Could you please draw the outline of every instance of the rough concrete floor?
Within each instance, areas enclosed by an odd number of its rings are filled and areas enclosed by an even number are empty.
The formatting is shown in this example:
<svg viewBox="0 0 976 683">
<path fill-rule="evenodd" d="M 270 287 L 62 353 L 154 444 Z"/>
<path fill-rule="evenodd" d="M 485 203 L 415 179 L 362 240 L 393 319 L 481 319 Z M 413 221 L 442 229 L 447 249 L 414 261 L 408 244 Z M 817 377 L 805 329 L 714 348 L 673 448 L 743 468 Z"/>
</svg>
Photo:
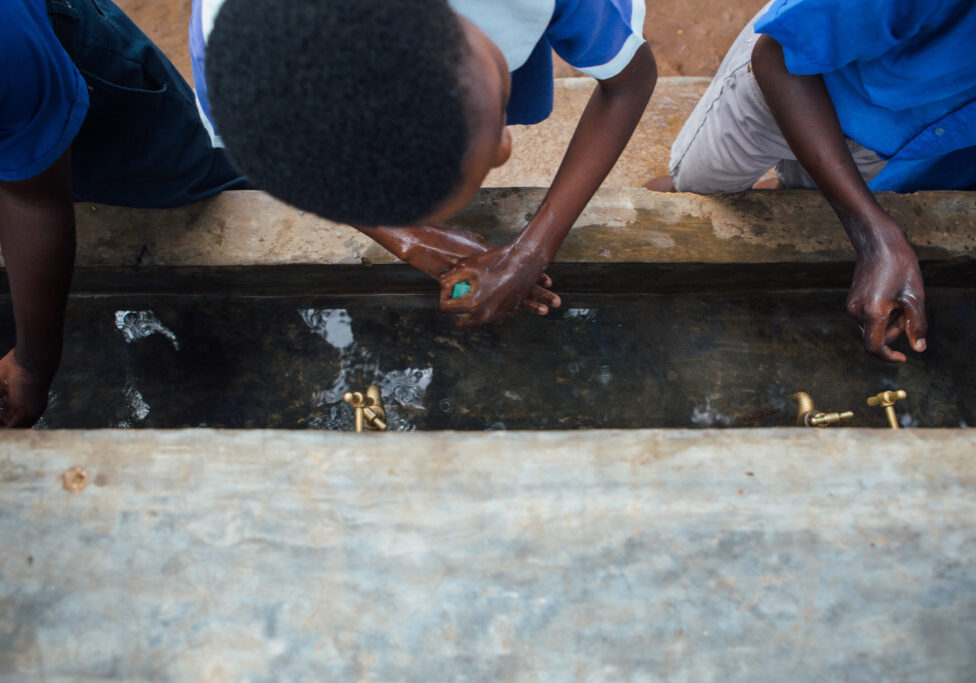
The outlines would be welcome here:
<svg viewBox="0 0 976 683">
<path fill-rule="evenodd" d="M 766 0 L 646 0 L 647 8 L 645 31 L 657 59 L 661 76 L 710 76 L 714 73 L 726 50 L 740 29 L 763 5 Z M 117 4 L 167 53 L 186 78 L 190 81 L 190 65 L 187 44 L 187 29 L 190 11 L 190 0 L 118 0 Z M 556 76 L 569 76 L 576 75 L 573 69 L 564 64 L 557 64 Z"/>
</svg>

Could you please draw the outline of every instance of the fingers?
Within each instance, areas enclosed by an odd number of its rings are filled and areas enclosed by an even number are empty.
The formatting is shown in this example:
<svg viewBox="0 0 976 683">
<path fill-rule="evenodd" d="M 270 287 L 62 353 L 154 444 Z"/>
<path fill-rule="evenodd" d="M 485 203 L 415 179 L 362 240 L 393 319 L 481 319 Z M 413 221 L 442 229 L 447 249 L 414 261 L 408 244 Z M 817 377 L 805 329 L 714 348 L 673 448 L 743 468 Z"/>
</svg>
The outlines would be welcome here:
<svg viewBox="0 0 976 683">
<path fill-rule="evenodd" d="M 548 306 L 536 300 L 530 299 L 525 299 L 520 304 L 521 308 L 537 315 L 544 316 L 548 314 L 549 310 Z"/>
<path fill-rule="evenodd" d="M 470 327 L 473 323 L 473 316 L 466 314 L 462 314 L 455 317 L 454 322 L 455 327 Z"/>
<path fill-rule="evenodd" d="M 463 268 L 458 268 L 442 275 L 439 279 L 440 291 L 439 309 L 446 313 L 452 313 L 463 316 L 457 324 L 461 326 L 468 326 L 472 324 L 469 320 L 473 308 L 477 307 L 478 303 L 472 299 L 477 289 L 477 281 L 474 273 Z M 546 315 L 551 308 L 558 308 L 561 304 L 561 299 L 558 295 L 539 285 L 533 285 L 527 297 L 520 302 L 519 307 L 538 315 Z M 456 298 L 452 296 L 454 285 L 466 280 L 471 284 L 472 289 L 470 293 L 462 297 Z M 479 320 L 478 324 L 490 325 L 511 317 L 513 311 L 497 320 Z M 551 285 L 551 279 L 544 275 L 540 282 L 544 280 Z"/>
<path fill-rule="evenodd" d="M 540 286 L 537 285 L 532 287 L 529 293 L 529 297 L 534 300 L 550 307 L 557 308 L 561 305 L 561 298 L 553 292 Z"/>
<path fill-rule="evenodd" d="M 861 322 L 865 348 L 869 352 L 889 362 L 903 362 L 907 360 L 905 354 L 891 349 L 890 345 L 904 333 L 908 339 L 910 347 L 917 352 L 926 350 L 926 340 L 927 324 L 924 305 L 924 292 L 915 295 L 904 291 L 898 298 L 868 298 L 852 293 L 847 302 L 847 309 L 850 314 Z"/>
<path fill-rule="evenodd" d="M 0 397 L 0 428 L 28 428 L 34 425 L 40 417 L 31 415 L 28 411 L 14 407 L 9 404 L 7 396 L 5 392 Z"/>
<path fill-rule="evenodd" d="M 32 426 L 37 422 L 38 418 L 29 414 L 25 411 L 15 411 L 10 415 L 3 414 L 2 423 L 3 428 L 28 428 Z"/>
<path fill-rule="evenodd" d="M 474 294 L 469 294 L 464 297 L 453 299 L 445 295 L 442 289 L 439 307 L 442 312 L 463 315 L 470 315 L 469 310 L 471 307 L 470 297 Z"/>
<path fill-rule="evenodd" d="M 913 297 L 905 297 L 900 300 L 904 322 L 905 333 L 913 350 L 917 352 L 923 352 L 926 348 L 927 322 L 924 307 L 924 298 L 920 300 Z"/>
<path fill-rule="evenodd" d="M 440 310 L 449 313 L 463 313 L 470 307 L 470 299 L 477 287 L 477 280 L 473 271 L 464 267 L 459 267 L 442 274 L 438 279 L 440 290 Z M 456 283 L 468 281 L 472 289 L 467 295 L 457 298 L 453 298 L 453 290 Z"/>
<path fill-rule="evenodd" d="M 546 273 L 542 273 L 537 283 L 538 286 L 547 289 L 551 288 L 552 284 L 552 280 L 550 276 Z"/>
<path fill-rule="evenodd" d="M 867 351 L 889 362 L 903 362 L 907 360 L 905 355 L 890 348 L 886 342 L 888 334 L 890 313 L 882 313 L 876 310 L 870 312 L 864 310 L 864 344 Z"/>
<path fill-rule="evenodd" d="M 12 414 L 9 405 L 7 389 L 7 382 L 5 378 L 0 381 L 0 427 L 7 427 Z"/>
<path fill-rule="evenodd" d="M 514 315 L 514 311 L 507 314 L 464 314 L 456 316 L 454 325 L 459 328 L 464 328 L 474 332 L 478 332 L 501 323 L 510 318 Z"/>
<path fill-rule="evenodd" d="M 559 296 L 552 292 L 537 285 L 531 289 L 528 297 L 521 302 L 521 308 L 538 315 L 547 315 L 551 308 L 558 308 L 561 304 L 561 300 Z"/>
<path fill-rule="evenodd" d="M 904 318 L 900 314 L 887 328 L 885 338 L 885 344 L 889 345 L 898 339 L 902 334 L 904 330 Z"/>
<path fill-rule="evenodd" d="M 550 309 L 561 306 L 561 298 L 554 293 L 534 285 L 528 297 L 520 302 L 519 307 L 531 313 L 542 316 L 548 315 Z M 444 299 L 444 289 L 442 289 L 440 304 L 440 310 L 446 313 L 454 313 L 460 316 L 456 323 L 460 326 L 468 326 L 475 323 L 470 322 L 472 308 L 478 305 L 470 299 L 470 295 L 456 299 Z M 503 316 L 491 316 L 492 319 L 479 320 L 477 324 L 488 326 L 504 320 L 512 316 L 514 312 Z"/>
</svg>

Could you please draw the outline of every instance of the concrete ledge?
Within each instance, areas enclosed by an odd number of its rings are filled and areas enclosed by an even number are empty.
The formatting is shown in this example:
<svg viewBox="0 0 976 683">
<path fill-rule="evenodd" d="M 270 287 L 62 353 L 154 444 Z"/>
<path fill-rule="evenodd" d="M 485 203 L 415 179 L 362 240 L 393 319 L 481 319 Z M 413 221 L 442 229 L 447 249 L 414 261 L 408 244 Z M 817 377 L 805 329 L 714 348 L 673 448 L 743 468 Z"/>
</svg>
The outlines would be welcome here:
<svg viewBox="0 0 976 683">
<path fill-rule="evenodd" d="M 834 214 L 816 192 L 754 192 L 731 196 L 661 195 L 634 188 L 649 177 L 666 173 L 668 148 L 709 81 L 704 78 L 662 78 L 629 146 L 574 228 L 557 258 L 557 264 L 637 263 L 642 264 L 851 264 L 855 256 Z M 393 257 L 354 230 L 294 210 L 259 192 L 228 193 L 197 205 L 162 211 L 83 205 L 77 207 L 79 241 L 77 282 L 98 282 L 100 272 L 123 269 L 137 272 L 163 269 L 394 264 Z M 487 189 L 455 220 L 456 225 L 483 232 L 493 244 L 506 241 L 525 225 L 545 193 L 540 188 L 549 185 L 595 82 L 588 78 L 558 79 L 554 114 L 544 123 L 532 127 L 514 126 L 514 158 L 486 178 Z M 913 195 L 881 195 L 881 201 L 903 225 L 923 261 L 969 261 L 976 250 L 976 193 L 921 193 Z"/>
<path fill-rule="evenodd" d="M 5 434 L 0 441 L 0 675 L 60 679 L 389 679 L 782 680 L 784 670 L 792 680 L 963 680 L 974 670 L 976 514 L 976 433 L 967 431 L 777 430 L 355 435 L 306 432 L 118 431 Z M 75 466 L 85 469 L 84 488 L 68 493 L 62 475 Z"/>
<path fill-rule="evenodd" d="M 714 197 L 685 194 L 666 195 L 639 189 L 601 189 L 576 224 L 555 260 L 560 263 L 850 263 L 855 254 L 832 211 L 816 191 L 761 191 Z M 390 254 L 354 230 L 293 209 L 260 192 L 228 192 L 207 201 L 172 210 L 141 210 L 89 205 L 77 206 L 79 245 L 77 267 L 83 269 L 159 266 L 172 268 L 248 266 L 388 264 L 396 261 Z M 932 192 L 908 195 L 880 194 L 880 201 L 902 225 L 922 260 L 972 259 L 976 251 L 976 193 Z M 492 244 L 506 241 L 522 229 L 545 195 L 545 189 L 484 189 L 453 223 L 483 233 Z"/>
</svg>

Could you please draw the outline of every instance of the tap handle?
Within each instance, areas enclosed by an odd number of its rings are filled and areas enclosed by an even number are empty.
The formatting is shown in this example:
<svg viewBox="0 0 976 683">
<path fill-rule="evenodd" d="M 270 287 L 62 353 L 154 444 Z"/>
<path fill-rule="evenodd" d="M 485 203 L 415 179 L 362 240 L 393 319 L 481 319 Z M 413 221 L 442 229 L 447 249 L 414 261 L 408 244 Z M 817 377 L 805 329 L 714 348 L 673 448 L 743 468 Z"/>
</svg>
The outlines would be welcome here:
<svg viewBox="0 0 976 683">
<path fill-rule="evenodd" d="M 903 390 L 898 390 L 894 391 L 886 391 L 878 394 L 867 399 L 867 405 L 872 407 L 879 406 L 886 407 L 894 405 L 897 400 L 902 400 L 907 398 L 907 392 Z"/>
<path fill-rule="evenodd" d="M 363 411 L 366 423 L 368 428 L 379 431 L 387 431 L 387 426 L 383 413 L 372 407 L 366 407 Z"/>
<path fill-rule="evenodd" d="M 832 424 L 838 423 L 842 420 L 853 418 L 854 415 L 852 411 L 843 411 L 845 412 L 818 413 L 809 418 L 809 425 L 817 427 L 826 427 Z"/>
<path fill-rule="evenodd" d="M 366 400 L 364 396 L 361 392 L 346 392 L 343 396 L 344 401 L 348 403 L 355 408 L 361 408 L 366 405 Z"/>
<path fill-rule="evenodd" d="M 886 417 L 892 429 L 900 429 L 894 407 L 896 401 L 907 398 L 907 392 L 903 390 L 882 392 L 867 399 L 867 405 L 873 407 L 880 406 L 884 408 Z"/>
</svg>

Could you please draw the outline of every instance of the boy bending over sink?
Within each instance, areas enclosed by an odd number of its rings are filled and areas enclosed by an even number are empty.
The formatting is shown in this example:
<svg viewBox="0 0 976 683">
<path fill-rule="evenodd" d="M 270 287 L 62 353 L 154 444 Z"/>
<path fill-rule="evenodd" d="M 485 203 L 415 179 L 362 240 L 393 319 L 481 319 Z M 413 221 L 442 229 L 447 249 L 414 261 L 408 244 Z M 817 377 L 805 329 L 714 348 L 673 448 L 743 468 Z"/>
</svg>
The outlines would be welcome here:
<svg viewBox="0 0 976 683">
<path fill-rule="evenodd" d="M 569 230 L 626 145 L 656 84 L 656 64 L 642 33 L 645 0 L 194 0 L 191 46 L 200 108 L 214 125 L 231 158 L 254 185 L 295 206 L 356 227 L 403 260 L 440 280 L 440 309 L 457 315 L 458 325 L 476 327 L 502 322 L 520 308 L 542 315 L 561 303 L 545 271 Z M 509 244 L 491 249 L 472 233 L 438 226 L 467 204 L 491 168 L 506 163 L 512 147 L 506 124 L 534 124 L 550 116 L 553 96 L 552 51 L 598 81 L 547 196 L 519 236 Z M 454 285 L 467 282 L 472 288 L 469 294 L 453 299 Z"/>
</svg>

